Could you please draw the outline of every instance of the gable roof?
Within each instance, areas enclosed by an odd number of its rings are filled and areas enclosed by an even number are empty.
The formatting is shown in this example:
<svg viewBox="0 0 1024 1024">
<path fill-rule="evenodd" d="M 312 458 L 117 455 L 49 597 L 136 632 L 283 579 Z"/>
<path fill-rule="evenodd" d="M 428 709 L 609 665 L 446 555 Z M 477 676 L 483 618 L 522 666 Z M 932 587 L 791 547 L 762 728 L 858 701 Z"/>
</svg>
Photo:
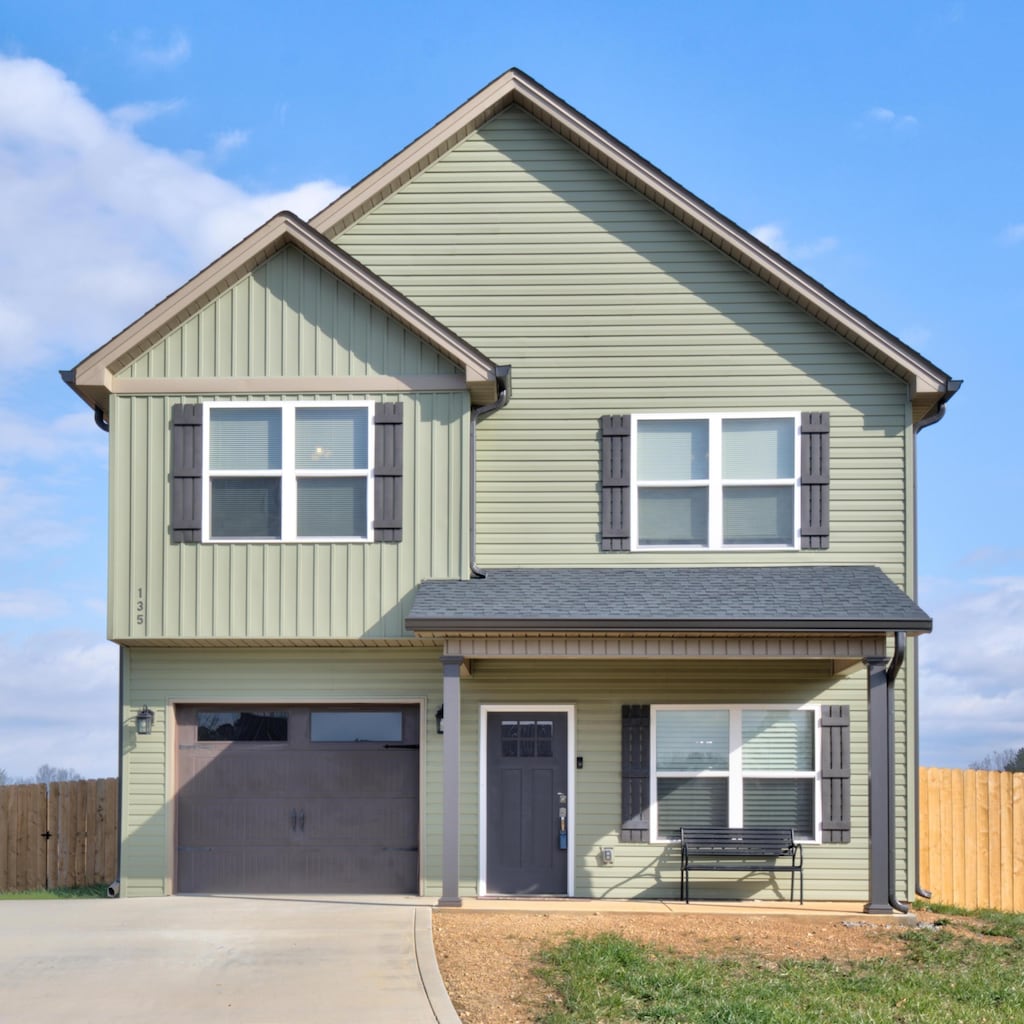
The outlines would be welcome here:
<svg viewBox="0 0 1024 1024">
<path fill-rule="evenodd" d="M 647 568 L 578 568 L 489 570 L 486 577 L 467 580 L 428 580 L 419 585 L 405 625 L 414 632 L 591 631 L 620 630 L 698 632 L 793 633 L 878 633 L 902 630 L 915 634 L 931 631 L 931 618 L 876 566 L 807 566 Z"/>
<path fill-rule="evenodd" d="M 945 403 L 960 386 L 949 375 L 658 169 L 519 69 L 511 68 L 311 219 L 310 224 L 331 240 L 474 131 L 509 106 L 516 105 L 559 134 L 611 172 L 843 337 L 909 384 L 915 423 L 931 422 L 940 415 Z"/>
<path fill-rule="evenodd" d="M 73 370 L 61 372 L 65 382 L 91 406 L 107 411 L 110 392 L 116 390 L 114 379 L 116 373 L 139 357 L 148 347 L 189 318 L 285 246 L 294 246 L 465 370 L 467 387 L 478 404 L 495 400 L 497 394 L 496 367 L 492 361 L 290 211 L 277 214 L 104 345 L 82 360 Z"/>
</svg>

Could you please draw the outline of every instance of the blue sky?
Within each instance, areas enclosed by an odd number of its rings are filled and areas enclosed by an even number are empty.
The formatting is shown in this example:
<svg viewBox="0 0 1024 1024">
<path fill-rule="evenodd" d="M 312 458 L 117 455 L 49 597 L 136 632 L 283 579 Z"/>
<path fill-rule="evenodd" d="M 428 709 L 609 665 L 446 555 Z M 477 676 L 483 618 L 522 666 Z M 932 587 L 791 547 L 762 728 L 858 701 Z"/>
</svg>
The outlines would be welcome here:
<svg viewBox="0 0 1024 1024">
<path fill-rule="evenodd" d="M 964 383 L 943 421 L 920 438 L 920 603 L 935 617 L 936 633 L 922 642 L 922 762 L 960 768 L 996 749 L 1024 746 L 1024 460 L 1013 379 L 1024 374 L 1024 76 L 1020 56 L 1024 6 L 1012 2 L 786 3 L 721 2 L 446 4 L 246 3 L 0 2 L 0 508 L 0 769 L 28 776 L 44 761 L 92 776 L 116 773 L 116 649 L 105 641 L 106 531 L 106 440 L 88 411 L 57 377 L 273 213 L 285 207 L 309 217 L 510 66 L 519 67 Z"/>
</svg>

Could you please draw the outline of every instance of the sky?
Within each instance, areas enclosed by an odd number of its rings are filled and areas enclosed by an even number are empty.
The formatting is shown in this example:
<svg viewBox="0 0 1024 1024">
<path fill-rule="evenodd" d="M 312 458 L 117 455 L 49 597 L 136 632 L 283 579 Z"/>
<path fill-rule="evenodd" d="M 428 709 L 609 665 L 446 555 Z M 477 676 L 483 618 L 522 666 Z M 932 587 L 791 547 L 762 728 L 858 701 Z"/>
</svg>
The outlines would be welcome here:
<svg viewBox="0 0 1024 1024">
<path fill-rule="evenodd" d="M 935 633 L 921 641 L 921 760 L 924 765 L 961 768 L 995 750 L 1024 746 L 1024 459 L 1013 379 L 1024 376 L 1024 6 L 1016 2 L 751 2 L 744 0 L 613 3 L 329 3 L 64 2 L 0 0 L 0 613 L 0 769 L 23 778 L 45 763 L 93 777 L 116 774 L 117 649 L 106 641 L 106 436 L 59 376 L 281 208 L 311 216 L 512 65 L 518 67 L 965 384 L 942 422 L 919 435 L 919 602 L 935 619 Z"/>
</svg>

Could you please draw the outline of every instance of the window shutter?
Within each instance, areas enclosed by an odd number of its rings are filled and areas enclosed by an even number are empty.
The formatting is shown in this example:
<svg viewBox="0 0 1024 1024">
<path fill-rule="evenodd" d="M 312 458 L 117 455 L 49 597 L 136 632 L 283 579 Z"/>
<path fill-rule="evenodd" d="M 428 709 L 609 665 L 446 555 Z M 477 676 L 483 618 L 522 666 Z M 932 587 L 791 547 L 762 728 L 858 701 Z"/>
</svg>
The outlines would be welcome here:
<svg viewBox="0 0 1024 1024">
<path fill-rule="evenodd" d="M 630 452 L 630 417 L 626 415 L 606 415 L 601 417 L 601 548 L 605 551 L 616 551 L 629 550 L 630 528 L 629 516 Z"/>
<path fill-rule="evenodd" d="M 801 431 L 801 549 L 822 550 L 829 548 L 829 412 L 802 413 Z"/>
<path fill-rule="evenodd" d="M 203 450 L 202 427 L 202 404 L 176 404 L 171 411 L 171 471 L 170 475 L 171 503 L 170 527 L 172 543 L 198 543 L 201 539 L 202 517 L 202 469 Z"/>
<path fill-rule="evenodd" d="M 621 779 L 622 801 L 622 822 L 619 841 L 626 842 L 650 842 L 650 782 L 649 771 L 650 749 L 650 705 L 623 705 L 622 710 L 622 762 Z"/>
<path fill-rule="evenodd" d="M 850 843 L 851 837 L 850 791 L 850 709 L 848 705 L 826 705 L 821 708 L 820 726 L 821 730 L 822 817 L 822 843 Z"/>
<path fill-rule="evenodd" d="M 377 402 L 374 411 L 375 458 L 374 463 L 374 540 L 378 542 L 396 542 L 402 540 L 403 405 L 399 402 L 391 403 Z"/>
</svg>

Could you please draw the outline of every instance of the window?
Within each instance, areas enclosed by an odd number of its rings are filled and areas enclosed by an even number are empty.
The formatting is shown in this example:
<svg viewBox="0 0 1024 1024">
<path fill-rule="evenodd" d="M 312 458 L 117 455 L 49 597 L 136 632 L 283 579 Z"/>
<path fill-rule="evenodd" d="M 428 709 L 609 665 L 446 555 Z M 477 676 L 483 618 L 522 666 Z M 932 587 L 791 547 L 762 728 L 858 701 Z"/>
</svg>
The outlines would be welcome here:
<svg viewBox="0 0 1024 1024">
<path fill-rule="evenodd" d="M 197 739 L 202 742 L 285 742 L 288 738 L 288 713 L 284 711 L 261 711 L 212 710 L 197 712 Z"/>
<path fill-rule="evenodd" d="M 370 425 L 371 403 L 333 402 L 307 403 L 245 403 L 210 403 L 205 405 L 204 510 L 204 539 L 222 541 L 368 540 L 372 514 Z"/>
<path fill-rule="evenodd" d="M 344 742 L 381 743 L 386 742 L 401 743 L 403 736 L 403 714 L 402 710 L 386 711 L 375 711 L 350 710 L 346 711 L 312 711 L 310 715 L 310 738 L 312 742 Z"/>
<path fill-rule="evenodd" d="M 677 839 L 681 826 L 731 827 L 756 826 L 792 826 L 800 839 L 817 840 L 819 795 L 817 737 L 818 709 L 814 707 L 747 706 L 654 707 L 653 712 L 652 774 L 656 781 L 653 832 L 661 840 Z"/>
<path fill-rule="evenodd" d="M 789 414 L 661 414 L 632 416 L 630 497 L 633 549 L 795 547 L 798 534 L 798 416 Z"/>
</svg>

